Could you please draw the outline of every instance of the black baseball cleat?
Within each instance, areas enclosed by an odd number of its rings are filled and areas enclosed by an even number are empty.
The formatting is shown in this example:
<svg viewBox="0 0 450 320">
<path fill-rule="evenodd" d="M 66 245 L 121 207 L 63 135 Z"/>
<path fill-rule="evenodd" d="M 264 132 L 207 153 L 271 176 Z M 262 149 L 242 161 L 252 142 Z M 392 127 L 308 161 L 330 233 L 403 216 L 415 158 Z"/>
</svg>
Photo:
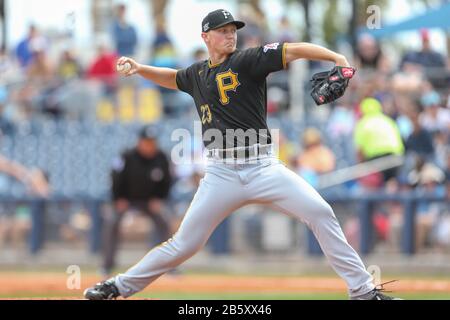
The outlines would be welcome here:
<svg viewBox="0 0 450 320">
<path fill-rule="evenodd" d="M 383 287 L 385 284 L 393 282 L 398 280 L 391 280 L 393 281 L 386 282 L 381 284 L 377 286 L 371 291 L 365 294 L 356 297 L 352 297 L 351 300 L 402 300 L 402 299 L 389 296 L 382 293 L 384 291 L 386 291 Z"/>
<path fill-rule="evenodd" d="M 392 297 L 381 293 L 379 289 L 373 289 L 373 290 L 363 295 L 355 297 L 352 297 L 351 300 L 403 300 L 401 299 Z"/>
<path fill-rule="evenodd" d="M 84 292 L 84 297 L 89 300 L 111 300 L 116 298 L 121 295 L 120 294 L 118 289 L 115 284 L 114 278 L 112 278 L 105 281 L 97 283 L 95 286 L 91 288 L 87 288 Z"/>
</svg>

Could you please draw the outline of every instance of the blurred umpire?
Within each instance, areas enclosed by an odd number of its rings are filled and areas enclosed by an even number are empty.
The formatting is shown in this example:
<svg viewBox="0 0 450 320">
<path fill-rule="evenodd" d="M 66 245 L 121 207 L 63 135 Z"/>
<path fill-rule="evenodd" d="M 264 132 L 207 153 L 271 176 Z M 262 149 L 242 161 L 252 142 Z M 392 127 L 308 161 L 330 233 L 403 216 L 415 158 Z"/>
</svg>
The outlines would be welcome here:
<svg viewBox="0 0 450 320">
<path fill-rule="evenodd" d="M 107 276 L 115 266 L 115 257 L 118 246 L 120 224 L 125 212 L 131 209 L 135 209 L 149 216 L 154 221 L 158 244 L 168 239 L 171 233 L 170 224 L 163 215 L 163 205 L 168 196 L 172 180 L 168 158 L 158 147 L 157 138 L 157 127 L 147 126 L 140 131 L 137 144 L 134 148 L 127 151 L 119 158 L 114 161 L 112 173 L 112 194 L 114 210 L 113 216 L 106 224 L 104 231 L 104 257 L 102 271 Z"/>
</svg>

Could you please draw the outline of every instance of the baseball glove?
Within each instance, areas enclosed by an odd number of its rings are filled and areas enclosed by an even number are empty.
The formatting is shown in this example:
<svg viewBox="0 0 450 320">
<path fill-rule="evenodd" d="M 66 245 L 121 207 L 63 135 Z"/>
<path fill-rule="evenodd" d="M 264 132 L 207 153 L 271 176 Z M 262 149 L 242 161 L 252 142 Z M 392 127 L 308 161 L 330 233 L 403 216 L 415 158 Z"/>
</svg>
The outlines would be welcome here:
<svg viewBox="0 0 450 320">
<path fill-rule="evenodd" d="M 355 68 L 349 67 L 336 66 L 329 71 L 315 73 L 310 81 L 311 81 L 313 89 L 312 90 L 311 95 L 317 105 L 320 105 L 332 102 L 343 96 L 348 85 L 349 81 L 353 76 L 356 70 Z"/>
</svg>

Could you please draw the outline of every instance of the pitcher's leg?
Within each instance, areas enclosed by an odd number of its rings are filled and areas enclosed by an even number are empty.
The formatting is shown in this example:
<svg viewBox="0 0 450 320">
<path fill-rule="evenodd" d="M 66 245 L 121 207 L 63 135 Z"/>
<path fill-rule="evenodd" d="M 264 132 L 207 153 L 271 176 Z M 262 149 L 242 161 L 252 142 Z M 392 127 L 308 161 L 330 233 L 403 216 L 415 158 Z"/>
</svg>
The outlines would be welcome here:
<svg viewBox="0 0 450 320">
<path fill-rule="evenodd" d="M 204 246 L 211 234 L 220 222 L 232 212 L 241 206 L 243 202 L 243 194 L 239 185 L 207 173 L 200 186 L 178 230 L 172 238 L 153 249 L 142 259 L 125 273 L 118 275 L 115 279 L 116 285 L 123 297 L 127 297 L 142 290 L 163 274 L 176 267 L 192 256 Z"/>
<path fill-rule="evenodd" d="M 281 164 L 274 164 L 265 169 L 269 172 L 262 175 L 257 183 L 265 185 L 264 189 L 259 197 L 269 200 L 275 208 L 304 222 L 314 233 L 325 255 L 336 273 L 346 281 L 351 296 L 357 296 L 371 291 L 374 287 L 371 276 L 366 270 L 364 265 L 356 251 L 349 245 L 344 235 L 337 219 L 330 205 L 305 181 L 296 174 Z"/>
</svg>

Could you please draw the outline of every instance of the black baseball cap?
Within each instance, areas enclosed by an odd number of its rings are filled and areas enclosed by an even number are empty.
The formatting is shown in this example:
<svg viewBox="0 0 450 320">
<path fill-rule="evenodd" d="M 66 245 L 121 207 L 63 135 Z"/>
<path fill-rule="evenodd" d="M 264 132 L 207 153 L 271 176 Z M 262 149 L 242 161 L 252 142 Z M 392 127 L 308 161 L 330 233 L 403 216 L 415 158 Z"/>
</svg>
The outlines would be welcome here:
<svg viewBox="0 0 450 320">
<path fill-rule="evenodd" d="M 139 138 L 142 139 L 157 139 L 158 135 L 158 128 L 152 125 L 146 125 L 148 126 L 144 126 L 139 132 Z"/>
<path fill-rule="evenodd" d="M 216 29 L 228 24 L 233 23 L 239 30 L 245 26 L 245 22 L 234 20 L 234 18 L 230 12 L 226 10 L 222 9 L 218 9 L 209 13 L 202 21 L 202 31 L 207 32 L 211 30 Z"/>
</svg>

